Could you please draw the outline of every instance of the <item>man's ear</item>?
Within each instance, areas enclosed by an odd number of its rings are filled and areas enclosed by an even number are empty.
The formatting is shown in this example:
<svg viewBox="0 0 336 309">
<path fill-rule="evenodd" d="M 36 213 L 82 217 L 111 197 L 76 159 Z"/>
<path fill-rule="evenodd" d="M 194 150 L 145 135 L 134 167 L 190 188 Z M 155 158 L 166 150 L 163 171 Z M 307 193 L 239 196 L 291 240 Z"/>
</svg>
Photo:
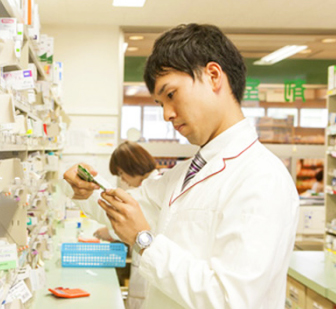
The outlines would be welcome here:
<svg viewBox="0 0 336 309">
<path fill-rule="evenodd" d="M 221 67 L 218 63 L 214 62 L 210 62 L 206 64 L 205 71 L 208 77 L 212 87 L 213 91 L 218 92 L 221 88 L 223 85 L 223 78 L 224 72 L 223 72 Z"/>
</svg>

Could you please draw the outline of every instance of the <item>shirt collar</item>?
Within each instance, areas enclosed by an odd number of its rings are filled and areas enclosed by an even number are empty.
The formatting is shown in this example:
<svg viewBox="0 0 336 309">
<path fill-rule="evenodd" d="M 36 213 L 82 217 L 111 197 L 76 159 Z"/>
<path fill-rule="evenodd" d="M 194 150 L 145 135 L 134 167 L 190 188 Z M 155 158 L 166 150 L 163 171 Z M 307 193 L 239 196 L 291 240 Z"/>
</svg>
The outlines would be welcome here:
<svg viewBox="0 0 336 309">
<path fill-rule="evenodd" d="M 203 158 L 208 162 L 213 158 L 219 154 L 224 158 L 232 157 L 237 155 L 243 150 L 256 140 L 258 137 L 257 133 L 255 129 L 249 122 L 247 119 L 243 119 L 220 134 L 200 149 L 200 152 Z"/>
</svg>

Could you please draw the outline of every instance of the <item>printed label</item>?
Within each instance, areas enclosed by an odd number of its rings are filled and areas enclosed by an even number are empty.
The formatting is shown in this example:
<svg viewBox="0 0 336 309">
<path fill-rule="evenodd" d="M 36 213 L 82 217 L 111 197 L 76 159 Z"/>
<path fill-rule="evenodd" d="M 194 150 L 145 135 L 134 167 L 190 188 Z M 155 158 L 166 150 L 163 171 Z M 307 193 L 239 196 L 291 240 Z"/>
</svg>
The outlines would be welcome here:
<svg viewBox="0 0 336 309">
<path fill-rule="evenodd" d="M 0 246 L 0 270 L 5 270 L 15 268 L 17 267 L 17 258 L 18 260 L 17 252 L 17 248 L 16 244 L 7 244 L 9 245 L 4 245 Z"/>
<path fill-rule="evenodd" d="M 20 299 L 22 303 L 24 303 L 28 301 L 32 296 L 32 295 L 26 284 L 25 285 L 24 281 L 20 281 L 12 287 L 9 291 L 8 295 L 6 299 L 6 303 L 9 303 L 16 299 Z"/>
</svg>

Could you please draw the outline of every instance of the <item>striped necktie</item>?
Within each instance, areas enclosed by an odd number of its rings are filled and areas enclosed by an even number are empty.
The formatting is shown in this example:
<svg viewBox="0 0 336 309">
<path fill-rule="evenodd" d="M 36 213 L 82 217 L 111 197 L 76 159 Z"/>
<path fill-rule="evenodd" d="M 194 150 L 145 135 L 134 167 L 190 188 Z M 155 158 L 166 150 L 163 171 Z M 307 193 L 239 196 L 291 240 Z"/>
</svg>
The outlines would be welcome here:
<svg viewBox="0 0 336 309">
<path fill-rule="evenodd" d="M 203 158 L 200 153 L 200 151 L 198 151 L 191 163 L 183 183 L 182 190 L 183 191 L 185 187 L 189 182 L 204 166 L 207 163 Z"/>
</svg>

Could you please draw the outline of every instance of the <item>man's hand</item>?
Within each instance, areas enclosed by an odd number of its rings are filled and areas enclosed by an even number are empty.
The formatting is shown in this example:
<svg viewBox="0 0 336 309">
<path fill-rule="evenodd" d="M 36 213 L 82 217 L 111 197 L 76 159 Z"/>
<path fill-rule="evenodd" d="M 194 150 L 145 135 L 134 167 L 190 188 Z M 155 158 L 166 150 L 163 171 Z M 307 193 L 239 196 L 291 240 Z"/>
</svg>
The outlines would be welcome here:
<svg viewBox="0 0 336 309">
<path fill-rule="evenodd" d="M 113 229 L 123 242 L 133 246 L 136 240 L 137 234 L 141 231 L 146 230 L 150 230 L 150 227 L 143 214 L 137 201 L 133 199 L 130 195 L 123 190 L 118 188 L 114 190 L 112 189 L 101 193 L 101 197 L 106 201 L 100 200 L 98 201 L 99 205 L 105 210 L 107 215 L 111 222 Z"/>
<path fill-rule="evenodd" d="M 81 199 L 79 200 L 87 199 L 92 195 L 93 191 L 99 189 L 100 187 L 96 184 L 92 182 L 87 182 L 81 179 L 77 174 L 77 170 L 78 164 L 76 164 L 69 169 L 64 173 L 63 177 L 71 186 L 74 192 L 74 196 L 71 198 L 76 199 Z M 84 163 L 80 163 L 80 166 L 81 165 L 87 169 L 93 176 L 97 176 L 97 172 L 90 166 Z"/>
</svg>

